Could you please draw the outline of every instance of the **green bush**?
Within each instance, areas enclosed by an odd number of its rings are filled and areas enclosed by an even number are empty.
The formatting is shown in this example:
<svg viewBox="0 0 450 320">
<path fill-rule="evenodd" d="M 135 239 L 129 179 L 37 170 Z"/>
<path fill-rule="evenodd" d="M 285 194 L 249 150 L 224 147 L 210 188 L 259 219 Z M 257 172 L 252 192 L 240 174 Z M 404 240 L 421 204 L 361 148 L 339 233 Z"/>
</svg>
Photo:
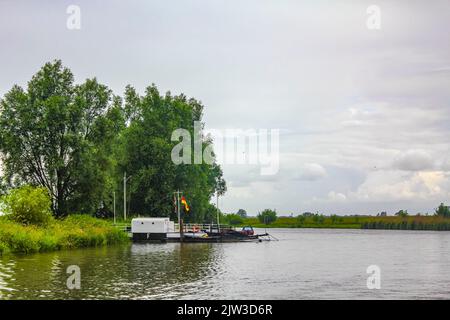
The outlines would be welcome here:
<svg viewBox="0 0 450 320">
<path fill-rule="evenodd" d="M 395 212 L 395 216 L 403 217 L 407 217 L 408 215 L 408 211 L 406 210 L 402 210 L 404 209 L 400 210 L 396 213 Z"/>
<path fill-rule="evenodd" d="M 9 219 L 24 225 L 47 225 L 50 221 L 52 217 L 51 214 L 51 201 L 47 191 L 43 188 L 38 188 L 27 185 L 17 189 L 14 189 L 7 195 L 3 197 L 4 209 Z"/>
<path fill-rule="evenodd" d="M 31 253 L 40 251 L 39 250 L 39 246 L 35 239 L 31 236 L 25 232 L 18 232 L 11 237 L 11 251 L 16 252 Z"/>
<path fill-rule="evenodd" d="M 314 214 L 312 218 L 314 223 L 317 224 L 323 224 L 325 221 L 325 217 L 321 214 Z"/>
<path fill-rule="evenodd" d="M 43 252 L 47 251 L 51 251 L 58 250 L 62 247 L 60 243 L 58 243 L 58 239 L 55 235 L 45 234 L 39 239 L 38 240 L 39 251 Z"/>
<path fill-rule="evenodd" d="M 225 216 L 225 220 L 228 224 L 233 225 L 238 225 L 243 224 L 244 220 L 240 215 L 236 214 L 229 214 Z"/>
<path fill-rule="evenodd" d="M 5 243 L 1 242 L 0 243 L 0 256 L 7 252 L 8 252 L 8 247 Z"/>
<path fill-rule="evenodd" d="M 307 218 L 303 215 L 298 215 L 296 219 L 297 219 L 297 223 L 301 226 L 305 223 L 306 219 Z"/>
<path fill-rule="evenodd" d="M 262 223 L 267 224 L 269 224 L 275 222 L 277 219 L 277 214 L 275 210 L 270 209 L 266 209 L 257 215 L 258 220 Z"/>
<path fill-rule="evenodd" d="M 236 214 L 238 215 L 242 218 L 247 218 L 247 214 L 246 210 L 242 209 L 239 209 L 237 213 Z"/>
<path fill-rule="evenodd" d="M 335 224 L 340 222 L 340 220 L 338 216 L 334 214 L 335 215 L 331 215 L 330 218 L 332 224 Z"/>
<path fill-rule="evenodd" d="M 435 214 L 435 215 L 445 217 L 450 217 L 450 208 L 442 203 L 441 203 L 439 207 L 436 209 Z"/>
<path fill-rule="evenodd" d="M 58 220 L 52 219 L 46 226 L 24 225 L 11 220 L 4 217 L 0 217 L 0 254 L 11 252 L 14 253 L 28 253 L 50 251 L 65 249 L 96 246 L 125 243 L 129 241 L 128 236 L 126 233 L 114 227 L 107 222 L 85 215 L 70 216 L 63 220 Z"/>
</svg>

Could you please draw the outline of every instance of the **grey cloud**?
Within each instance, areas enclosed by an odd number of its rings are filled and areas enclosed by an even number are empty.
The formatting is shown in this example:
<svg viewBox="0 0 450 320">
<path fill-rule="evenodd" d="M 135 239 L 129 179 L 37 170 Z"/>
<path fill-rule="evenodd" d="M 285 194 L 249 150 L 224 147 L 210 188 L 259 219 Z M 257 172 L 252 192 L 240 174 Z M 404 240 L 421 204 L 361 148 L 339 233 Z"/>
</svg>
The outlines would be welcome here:
<svg viewBox="0 0 450 320">
<path fill-rule="evenodd" d="M 327 173 L 324 167 L 319 164 L 315 163 L 311 163 L 303 165 L 302 165 L 299 169 L 297 174 L 294 175 L 294 179 L 297 180 L 314 181 L 322 179 L 326 177 Z"/>
<path fill-rule="evenodd" d="M 430 170 L 434 169 L 435 165 L 433 159 L 430 154 L 425 151 L 421 150 L 410 150 L 400 155 L 394 160 L 393 164 L 393 168 L 406 171 L 417 171 Z"/>
</svg>

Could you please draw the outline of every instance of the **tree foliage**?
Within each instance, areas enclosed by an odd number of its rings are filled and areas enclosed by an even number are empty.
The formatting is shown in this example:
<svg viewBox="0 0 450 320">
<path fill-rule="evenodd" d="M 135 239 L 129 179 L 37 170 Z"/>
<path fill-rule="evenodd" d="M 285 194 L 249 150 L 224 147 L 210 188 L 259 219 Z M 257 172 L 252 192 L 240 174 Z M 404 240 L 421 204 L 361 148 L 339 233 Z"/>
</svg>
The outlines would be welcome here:
<svg viewBox="0 0 450 320">
<path fill-rule="evenodd" d="M 41 187 L 37 188 L 27 185 L 25 185 L 17 189 L 13 189 L 9 194 L 2 197 L 5 212 L 10 219 L 24 225 L 45 225 L 51 220 L 51 200 L 46 189 Z"/>
<path fill-rule="evenodd" d="M 267 224 L 269 224 L 276 221 L 277 217 L 277 215 L 276 210 L 269 209 L 265 209 L 257 215 L 258 220 L 262 223 Z"/>
<path fill-rule="evenodd" d="M 435 214 L 438 216 L 446 217 L 450 217 L 450 208 L 442 203 L 441 203 L 439 207 L 436 209 Z"/>
<path fill-rule="evenodd" d="M 247 214 L 246 210 L 242 209 L 240 209 L 237 211 L 237 215 L 238 215 L 242 218 L 247 218 Z"/>
<path fill-rule="evenodd" d="M 400 210 L 396 213 L 395 214 L 396 216 L 403 217 L 407 217 L 408 215 L 408 211 L 406 210 L 402 210 L 404 209 Z"/>
<path fill-rule="evenodd" d="M 228 224 L 233 225 L 239 225 L 244 223 L 244 220 L 240 215 L 236 214 L 228 214 L 225 216 L 225 220 Z"/>
<path fill-rule="evenodd" d="M 29 184 L 45 187 L 51 196 L 53 210 L 58 217 L 73 212 L 90 212 L 96 208 L 104 195 L 106 182 L 111 164 L 109 155 L 112 143 L 121 121 L 119 100 L 113 96 L 110 90 L 95 79 L 89 79 L 78 85 L 74 85 L 74 78 L 70 70 L 62 66 L 61 60 L 45 64 L 42 68 L 30 81 L 26 90 L 16 85 L 6 94 L 0 103 L 0 149 L 4 164 L 5 174 L 10 186 Z"/>
<path fill-rule="evenodd" d="M 194 134 L 194 121 L 201 121 L 203 110 L 203 105 L 195 99 L 187 99 L 184 95 L 172 96 L 169 92 L 162 96 L 153 84 L 146 89 L 144 96 L 140 96 L 133 87 L 127 86 L 125 94 L 125 112 L 128 125 L 121 138 L 121 148 L 118 169 L 132 176 L 130 183 L 131 187 L 131 198 L 130 209 L 134 214 L 157 216 L 176 216 L 172 200 L 174 190 L 182 190 L 191 209 L 186 216 L 187 221 L 209 221 L 215 219 L 215 209 L 209 202 L 213 194 L 217 192 L 221 195 L 225 192 L 226 188 L 219 165 L 202 163 L 198 164 L 173 164 L 171 157 L 171 151 L 178 142 L 171 141 L 172 131 L 181 128 L 188 130 L 192 138 Z M 203 137 L 202 143 L 202 149 L 213 142 Z"/>
<path fill-rule="evenodd" d="M 312 219 L 315 224 L 323 224 L 325 220 L 325 218 L 323 214 L 321 214 L 317 213 L 312 216 Z"/>
<path fill-rule="evenodd" d="M 73 74 L 58 60 L 44 65 L 32 78 L 25 90 L 15 84 L 0 102 L 0 151 L 5 181 L 9 189 L 26 184 L 43 187 L 47 190 L 52 202 L 52 209 L 56 216 L 64 216 L 70 213 L 93 213 L 99 209 L 104 213 L 112 210 L 112 192 L 116 191 L 120 211 L 124 171 L 131 177 L 128 183 L 127 205 L 131 213 L 150 216 L 174 216 L 173 191 L 182 190 L 191 208 L 187 219 L 191 221 L 213 221 L 216 211 L 210 200 L 213 194 L 223 195 L 227 188 L 218 163 L 185 164 L 177 165 L 171 161 L 171 152 L 176 143 L 170 140 L 174 129 L 183 128 L 193 134 L 194 121 L 202 122 L 203 106 L 198 100 L 186 98 L 183 94 L 174 96 L 169 93 L 161 95 L 155 85 L 149 86 L 142 97 L 130 85 L 126 88 L 123 100 L 95 79 L 89 79 L 80 84 L 75 84 Z M 205 148 L 213 141 L 201 135 L 201 148 Z"/>
<path fill-rule="evenodd" d="M 301 225 L 303 225 L 304 224 L 306 220 L 306 216 L 304 215 L 298 215 L 296 219 L 298 224 Z"/>
</svg>

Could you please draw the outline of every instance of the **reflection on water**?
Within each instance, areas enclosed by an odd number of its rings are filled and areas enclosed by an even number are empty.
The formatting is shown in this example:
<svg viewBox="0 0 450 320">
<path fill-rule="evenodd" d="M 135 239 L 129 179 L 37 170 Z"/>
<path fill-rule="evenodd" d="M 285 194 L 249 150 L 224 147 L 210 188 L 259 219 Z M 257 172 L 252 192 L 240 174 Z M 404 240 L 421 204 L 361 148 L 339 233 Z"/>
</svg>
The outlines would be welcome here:
<svg viewBox="0 0 450 320">
<path fill-rule="evenodd" d="M 281 240 L 277 242 L 209 244 L 135 244 L 124 246 L 78 250 L 0 258 L 0 299 L 212 299 L 294 299 L 317 298 L 365 299 L 402 298 L 450 298 L 450 232 L 426 232 L 363 230 L 292 230 L 272 229 L 271 233 Z M 381 290 L 368 290 L 366 286 L 366 268 L 373 263 L 381 268 Z M 69 265 L 78 265 L 81 270 L 81 290 L 69 290 L 66 286 L 68 275 L 66 271 Z"/>
<path fill-rule="evenodd" d="M 215 266 L 220 260 L 220 250 L 212 250 L 211 244 L 171 244 L 135 244 L 128 246 L 124 246 L 67 251 L 21 256 L 5 257 L 0 260 L 0 294 L 2 299 L 70 298 L 75 299 L 90 299 L 149 298 L 153 299 L 175 297 L 186 293 L 202 285 L 214 271 Z M 69 275 L 66 271 L 69 265 L 79 265 L 81 272 L 81 290 L 69 290 L 66 286 L 66 282 Z"/>
</svg>

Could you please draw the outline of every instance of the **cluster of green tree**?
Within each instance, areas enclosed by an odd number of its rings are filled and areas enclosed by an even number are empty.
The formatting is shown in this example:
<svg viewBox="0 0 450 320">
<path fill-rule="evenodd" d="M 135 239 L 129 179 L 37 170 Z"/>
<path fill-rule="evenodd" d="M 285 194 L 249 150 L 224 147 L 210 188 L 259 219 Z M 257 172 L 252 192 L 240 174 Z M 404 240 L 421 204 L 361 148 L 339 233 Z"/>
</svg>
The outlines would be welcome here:
<svg viewBox="0 0 450 320">
<path fill-rule="evenodd" d="M 364 229 L 384 229 L 407 230 L 429 230 L 446 231 L 450 230 L 450 221 L 444 221 L 432 222 L 434 221 L 427 222 L 417 221 L 411 220 L 413 221 L 392 222 L 378 221 L 366 222 L 362 223 L 361 228 Z"/>
<path fill-rule="evenodd" d="M 268 225 L 275 222 L 277 219 L 277 214 L 276 210 L 268 209 L 264 209 L 262 212 L 258 213 L 257 217 L 260 223 L 262 223 L 266 225 Z"/>
<path fill-rule="evenodd" d="M 266 226 L 278 228 L 354 228 L 358 229 L 362 227 L 360 222 L 355 223 L 355 219 L 347 219 L 344 217 L 338 217 L 339 219 L 334 222 L 333 218 L 330 216 L 319 215 L 317 216 L 305 217 L 301 216 L 293 217 L 285 216 L 281 216 L 277 217 L 276 221 L 266 224 L 258 219 L 257 217 L 249 217 L 245 219 L 241 225 L 251 225 L 255 227 L 266 227 Z"/>
<path fill-rule="evenodd" d="M 255 224 L 253 220 L 257 219 L 257 221 L 261 224 L 267 225 L 272 223 L 277 220 L 277 214 L 275 210 L 270 209 L 266 209 L 259 213 L 256 218 L 248 218 L 247 213 L 244 209 L 240 209 L 235 213 L 223 215 L 223 219 L 222 217 L 221 220 L 230 225 L 238 225 L 251 224 Z"/>
<path fill-rule="evenodd" d="M 245 219 L 247 218 L 247 214 L 246 210 L 242 209 L 239 209 L 236 213 L 224 214 L 221 213 L 221 217 L 220 220 L 227 224 L 232 225 L 239 225 L 243 224 Z"/>
<path fill-rule="evenodd" d="M 436 210 L 434 215 L 424 215 L 418 214 L 413 216 L 409 216 L 407 210 L 401 210 L 396 214 L 392 216 L 383 215 L 373 216 L 352 215 L 348 216 L 328 215 L 317 213 L 306 212 L 295 217 L 282 216 L 277 218 L 269 223 L 271 227 L 290 228 L 326 228 L 377 229 L 392 229 L 415 230 L 450 230 L 450 221 L 449 208 L 442 203 Z M 258 227 L 263 227 L 268 218 L 264 218 L 265 214 L 260 213 L 257 217 L 249 217 L 241 219 L 243 221 L 236 220 L 236 225 L 252 225 Z M 264 213 L 268 212 L 265 209 Z"/>
<path fill-rule="evenodd" d="M 272 227 L 293 228 L 301 227 L 312 228 L 317 227 L 342 228 L 389 229 L 428 230 L 448 230 L 450 222 L 445 219 L 450 217 L 450 208 L 442 203 L 435 211 L 435 215 L 427 215 L 417 214 L 414 216 L 410 216 L 407 210 L 400 210 L 392 216 L 387 216 L 386 211 L 376 216 L 359 215 L 339 216 L 334 214 L 329 216 L 320 213 L 304 212 L 296 217 L 290 216 L 277 217 L 276 210 L 266 209 L 261 212 L 255 217 L 248 216 L 246 210 L 240 209 L 234 214 L 222 215 L 221 220 L 230 225 L 251 225 L 258 226 L 271 225 Z"/>
<path fill-rule="evenodd" d="M 297 216 L 297 222 L 301 225 L 305 224 L 308 218 L 315 224 L 323 224 L 325 220 L 325 216 L 322 214 L 318 214 L 320 213 L 313 214 L 308 212 Z M 332 214 L 331 219 L 334 221 L 332 222 L 337 222 L 334 220 L 337 220 L 337 216 Z"/>
<path fill-rule="evenodd" d="M 155 85 L 147 87 L 143 96 L 139 95 L 133 87 L 126 86 L 124 98 L 115 95 L 110 89 L 93 78 L 75 85 L 73 73 L 59 61 L 45 64 L 30 80 L 26 90 L 15 84 L 0 102 L 0 152 L 3 174 L 0 189 L 4 192 L 25 185 L 44 187 L 50 195 L 53 213 L 57 217 L 63 217 L 71 213 L 93 213 L 99 210 L 110 214 L 113 209 L 113 192 L 117 197 L 117 210 L 122 210 L 123 176 L 125 171 L 131 178 L 128 182 L 128 211 L 133 214 L 148 216 L 175 216 L 173 194 L 174 190 L 182 190 L 190 206 L 189 221 L 212 221 L 217 209 L 209 202 L 214 193 L 221 195 L 227 190 L 220 166 L 216 162 L 197 164 L 173 164 L 170 153 L 178 142 L 171 140 L 173 130 L 182 128 L 194 135 L 194 121 L 202 122 L 203 105 L 195 99 L 188 99 L 185 95 L 160 94 Z M 202 148 L 212 144 L 211 140 L 201 135 Z"/>
<path fill-rule="evenodd" d="M 443 217 L 450 218 L 450 207 L 445 205 L 442 202 L 439 207 L 436 209 L 435 214 L 435 215 Z"/>
<path fill-rule="evenodd" d="M 226 214 L 221 221 L 222 221 L 226 224 L 234 226 L 235 225 L 242 225 L 244 222 L 244 218 L 237 214 Z"/>
<path fill-rule="evenodd" d="M 408 211 L 406 210 L 399 210 L 396 214 L 395 212 L 395 216 L 404 217 L 408 216 Z"/>
<path fill-rule="evenodd" d="M 411 230 L 436 230 L 440 231 L 445 230 L 450 230 L 450 221 L 446 218 L 450 218 L 450 211 L 449 207 L 441 203 L 432 216 L 417 214 L 414 216 L 410 216 L 407 210 L 401 210 L 395 213 L 395 217 L 384 217 L 377 219 L 364 219 L 361 225 L 361 228 L 366 229 L 388 229 Z"/>
<path fill-rule="evenodd" d="M 236 214 L 242 218 L 245 219 L 243 218 L 247 218 L 247 211 L 243 209 L 239 209 Z"/>
</svg>

